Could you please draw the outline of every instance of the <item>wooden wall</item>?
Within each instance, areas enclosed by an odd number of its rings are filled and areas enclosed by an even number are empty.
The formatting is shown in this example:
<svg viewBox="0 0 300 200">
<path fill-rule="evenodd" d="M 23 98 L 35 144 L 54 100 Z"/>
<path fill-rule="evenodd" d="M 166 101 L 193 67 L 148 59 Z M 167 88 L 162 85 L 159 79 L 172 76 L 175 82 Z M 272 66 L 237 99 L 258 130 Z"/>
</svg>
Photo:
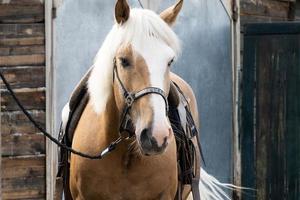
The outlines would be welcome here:
<svg viewBox="0 0 300 200">
<path fill-rule="evenodd" d="M 240 9 L 241 31 L 241 64 L 242 72 L 244 75 L 241 86 L 244 87 L 241 91 L 241 96 L 245 90 L 245 85 L 249 85 L 249 79 L 252 79 L 250 72 L 246 72 L 245 64 L 243 59 L 244 49 L 244 24 L 248 23 L 263 22 L 271 22 L 300 20 L 300 4 L 298 0 L 296 7 L 296 0 L 240 0 Z M 248 174 L 242 173 L 243 179 L 244 181 L 247 176 L 247 180 L 254 183 L 257 182 L 258 191 L 254 192 L 245 193 L 243 199 L 276 199 L 275 197 L 269 198 L 266 197 L 266 179 L 271 177 L 270 173 L 267 177 L 259 173 L 267 171 L 268 164 L 263 162 L 269 162 L 271 158 L 269 160 L 260 158 L 266 155 L 263 148 L 269 148 L 264 145 L 258 146 L 267 140 L 271 140 L 270 136 L 265 138 L 259 138 L 257 146 L 253 147 L 252 144 L 246 141 L 250 141 L 244 138 L 242 144 L 243 148 L 248 148 L 246 152 L 242 152 L 242 160 L 244 159 L 252 158 L 254 152 L 256 152 L 258 156 L 255 160 L 250 160 L 246 166 L 242 166 L 244 171 L 251 171 L 257 161 L 258 165 L 254 167 L 261 168 L 258 171 L 257 177 L 251 176 L 251 173 Z M 242 120 L 252 120 L 253 116 L 251 115 L 254 107 L 249 107 L 248 113 L 240 118 L 240 124 Z M 245 130 L 241 129 L 240 134 L 245 137 L 249 131 L 252 138 L 251 126 Z M 245 99 L 240 99 L 244 107 L 247 103 L 248 104 L 253 95 L 248 94 L 249 96 Z M 273 194 L 278 195 L 277 198 L 282 199 L 283 192 L 279 190 L 275 192 L 273 190 Z M 258 127 L 266 121 L 262 118 L 257 120 L 255 126 Z M 278 174 L 272 177 L 274 179 L 280 179 L 284 174 Z M 260 52 L 262 57 L 267 57 L 269 52 Z M 269 156 L 277 153 L 277 150 L 272 150 Z M 272 119 L 278 116 L 274 113 L 273 118 L 265 118 L 268 120 L 274 120 Z M 270 76 L 270 80 L 265 78 L 265 82 L 274 80 Z M 260 84 L 259 88 L 263 91 L 264 87 Z M 256 104 L 257 109 L 262 105 Z M 270 40 L 269 36 L 264 39 L 266 40 Z M 274 166 L 273 172 L 278 169 Z M 256 148 L 255 150 L 251 151 L 251 148 Z M 241 109 L 244 111 L 247 109 L 243 108 Z M 264 49 L 271 48 L 270 46 Z M 246 97 L 246 93 L 243 95 Z M 272 107 L 272 104 L 268 105 Z M 271 132 L 271 129 L 267 130 Z"/>
<path fill-rule="evenodd" d="M 296 4 L 296 0 L 240 0 L 240 11 L 241 33 L 241 66 L 243 62 L 243 28 L 245 23 L 264 22 L 280 21 L 284 21 L 293 20 L 295 17 L 294 8 Z"/>
<path fill-rule="evenodd" d="M 281 21 L 292 20 L 293 18 L 293 7 L 295 4 L 296 0 L 240 0 L 240 6 L 241 24 L 243 25 L 244 23 L 253 22 L 258 22 L 277 21 Z"/>
<path fill-rule="evenodd" d="M 295 17 L 296 20 L 299 21 L 300 21 L 300 1 L 298 0 L 296 3 Z"/>
<path fill-rule="evenodd" d="M 241 139 L 242 143 L 241 147 L 242 157 L 242 185 L 246 187 L 256 188 L 256 191 L 251 195 L 244 193 L 244 200 L 250 200 L 254 199 L 263 200 L 272 200 L 276 199 L 285 200 L 298 200 L 300 195 L 300 175 L 299 171 L 300 165 L 300 126 L 299 122 L 300 118 L 300 97 L 299 93 L 300 77 L 300 23 L 294 24 L 286 23 L 247 25 L 245 28 L 245 47 L 243 73 L 242 118 Z"/>
<path fill-rule="evenodd" d="M 0 69 L 4 74 L 25 107 L 34 117 L 40 123 L 45 127 L 45 51 L 44 12 L 44 3 L 40 0 L 0 0 Z M 45 199 L 45 138 L 33 126 L 22 113 L 13 101 L 1 82 L 1 133 L 2 171 L 1 175 L 2 181 L 2 199 Z"/>
</svg>

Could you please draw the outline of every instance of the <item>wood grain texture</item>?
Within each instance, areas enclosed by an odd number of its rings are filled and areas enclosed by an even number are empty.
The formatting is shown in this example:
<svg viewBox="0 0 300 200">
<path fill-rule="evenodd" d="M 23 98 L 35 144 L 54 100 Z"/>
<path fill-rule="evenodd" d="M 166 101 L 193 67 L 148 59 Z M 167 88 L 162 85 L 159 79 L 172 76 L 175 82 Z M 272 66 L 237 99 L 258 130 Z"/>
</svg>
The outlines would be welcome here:
<svg viewBox="0 0 300 200">
<path fill-rule="evenodd" d="M 0 56 L 0 67 L 5 66 L 11 66 L 34 65 L 44 65 L 45 63 L 45 55 L 41 54 L 34 54 L 30 55 L 26 55 L 8 56 Z"/>
<path fill-rule="evenodd" d="M 5 56 L 20 55 L 24 55 L 39 54 L 43 54 L 45 53 L 45 49 L 44 45 L 37 45 L 19 46 L 4 46 L 3 44 L 3 48 L 1 45 L 0 50 L 0 56 Z"/>
<path fill-rule="evenodd" d="M 27 118 L 21 111 L 15 111 L 11 112 L 1 112 L 1 135 L 4 136 L 12 134 L 20 133 L 25 134 L 33 134 L 37 132 L 39 132 Z M 29 111 L 29 112 L 38 123 L 44 128 L 45 128 L 45 111 L 34 110 L 33 111 Z"/>
<path fill-rule="evenodd" d="M 23 66 L 21 67 L 14 67 L 2 68 L 2 72 L 6 79 L 8 81 L 12 88 L 34 88 L 45 87 L 45 67 L 43 66 Z M 0 85 L 3 89 L 4 87 L 2 80 L 0 80 Z"/>
<path fill-rule="evenodd" d="M 18 98 L 24 107 L 28 110 L 44 110 L 45 108 L 45 89 L 43 88 L 38 88 L 36 89 L 19 89 L 15 90 L 15 93 Z M 4 90 L 1 95 L 1 110 L 4 111 L 14 111 L 19 110 L 19 108 L 12 98 L 8 91 Z"/>
<path fill-rule="evenodd" d="M 241 8 L 241 16 L 246 15 L 265 16 L 277 18 L 288 18 L 289 8 L 289 2 L 285 1 L 267 0 L 260 1 L 262 0 L 241 0 L 240 6 Z"/>
<path fill-rule="evenodd" d="M 280 196 L 282 197 L 287 196 L 287 192 L 283 186 L 285 173 L 285 132 L 286 122 L 284 118 L 285 112 L 286 78 L 286 69 L 284 63 L 288 63 L 288 54 L 280 53 L 289 48 L 283 43 L 276 42 L 281 40 L 281 37 L 271 36 L 267 35 L 265 36 L 261 36 L 257 48 L 257 89 L 257 106 L 256 110 L 257 114 L 256 123 L 256 156 L 256 172 L 257 188 L 259 188 L 257 195 L 258 199 L 275 199 Z M 268 50 L 272 48 L 272 52 Z"/>
<path fill-rule="evenodd" d="M 2 158 L 2 184 L 3 182 L 2 189 L 2 199 L 8 200 L 25 199 L 44 199 L 45 195 L 45 156 L 29 156 L 25 157 L 14 157 Z"/>
<path fill-rule="evenodd" d="M 44 20 L 44 6 L 41 4 L 0 4 L 0 23 L 28 23 L 43 22 Z"/>
<path fill-rule="evenodd" d="M 0 53 L 0 66 L 33 65 L 44 65 L 45 61 L 44 52 L 45 54 L 44 45 L 44 24 L 0 24 L 0 46 L 1 44 Z"/>
<path fill-rule="evenodd" d="M 45 108 L 45 44 L 44 5 L 44 0 L 0 0 L 0 66 L 2 71 L 14 90 L 17 96 L 25 107 L 38 123 L 44 128 L 46 119 Z M 0 80 L 1 92 L 1 137 L 2 167 L 1 171 L 2 193 L 1 199 L 8 200 L 41 200 L 46 198 L 46 180 L 45 169 L 46 162 L 45 155 L 45 137 L 40 133 L 20 110 L 11 97 Z"/>
<path fill-rule="evenodd" d="M 40 134 L 12 134 L 14 135 L 10 135 L 2 136 L 1 141 L 2 142 L 1 147 L 2 157 L 13 156 L 35 155 L 45 154 L 45 139 L 44 135 Z"/>
<path fill-rule="evenodd" d="M 300 100 L 299 86 L 300 84 L 300 24 L 292 23 L 274 23 L 272 24 L 254 24 L 245 26 L 245 41 L 243 77 L 244 77 L 242 112 L 243 128 L 242 144 L 243 182 L 247 187 L 251 187 L 256 189 L 255 195 L 257 199 L 298 200 L 300 195 L 300 177 L 299 173 L 300 165 Z M 244 200 L 253 199 L 250 195 L 244 194 Z"/>
<path fill-rule="evenodd" d="M 8 0 L 10 1 L 4 0 L 0 0 L 0 4 L 4 4 L 17 5 L 44 5 L 44 0 Z"/>
<path fill-rule="evenodd" d="M 27 37 L 21 38 L 23 37 L 17 38 L 19 37 L 13 38 L 14 37 L 9 38 L 3 37 L 1 38 L 0 36 L 0 46 L 4 48 L 4 47 L 8 47 L 13 46 L 11 47 L 20 46 L 38 45 L 44 45 L 45 40 L 44 36 L 37 36 L 35 37 Z"/>
<path fill-rule="evenodd" d="M 252 23 L 267 22 L 273 22 L 282 21 L 286 21 L 289 19 L 285 18 L 275 17 L 269 16 L 265 16 L 249 15 L 242 15 L 240 16 L 241 22 L 241 31 L 243 31 L 243 26 L 248 23 Z"/>
<path fill-rule="evenodd" d="M 5 38 L 19 38 L 38 37 L 44 37 L 45 34 L 44 29 L 44 24 L 42 23 L 36 23 L 34 24 L 0 24 L 0 39 Z"/>
</svg>

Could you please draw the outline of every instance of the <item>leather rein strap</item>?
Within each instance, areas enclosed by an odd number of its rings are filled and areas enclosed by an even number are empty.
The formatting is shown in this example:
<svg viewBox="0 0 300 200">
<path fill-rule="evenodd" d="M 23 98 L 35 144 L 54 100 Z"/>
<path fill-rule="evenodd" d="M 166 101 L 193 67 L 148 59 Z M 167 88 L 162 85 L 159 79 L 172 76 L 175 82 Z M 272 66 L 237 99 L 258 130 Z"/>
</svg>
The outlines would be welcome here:
<svg viewBox="0 0 300 200">
<path fill-rule="evenodd" d="M 143 97 L 150 94 L 155 94 L 160 95 L 163 99 L 165 103 L 166 109 L 166 115 L 168 115 L 169 109 L 168 101 L 164 91 L 162 89 L 155 87 L 147 87 L 135 93 L 133 92 L 129 92 L 124 85 L 120 78 L 117 67 L 116 63 L 116 59 L 114 58 L 113 80 L 117 80 L 124 98 L 125 100 L 125 106 L 123 109 L 123 111 L 121 116 L 121 120 L 119 130 L 120 134 L 124 134 L 122 133 L 126 132 L 129 134 L 127 138 L 132 138 L 135 134 L 135 129 L 131 118 L 129 114 L 131 108 L 134 102 Z"/>
</svg>

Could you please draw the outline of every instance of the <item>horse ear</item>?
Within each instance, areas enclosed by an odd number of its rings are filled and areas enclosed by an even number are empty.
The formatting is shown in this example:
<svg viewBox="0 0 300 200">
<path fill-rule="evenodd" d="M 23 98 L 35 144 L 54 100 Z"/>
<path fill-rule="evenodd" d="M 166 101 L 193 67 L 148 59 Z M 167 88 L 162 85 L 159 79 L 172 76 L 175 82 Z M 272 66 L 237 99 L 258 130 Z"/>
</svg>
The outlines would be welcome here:
<svg viewBox="0 0 300 200">
<path fill-rule="evenodd" d="M 168 25 L 172 26 L 175 22 L 178 15 L 181 9 L 183 4 L 183 0 L 179 0 L 176 4 L 168 8 L 161 13 L 160 16 Z"/>
<path fill-rule="evenodd" d="M 124 23 L 128 20 L 130 13 L 130 8 L 127 2 L 127 0 L 117 0 L 115 7 L 115 17 L 118 24 L 120 24 Z"/>
</svg>

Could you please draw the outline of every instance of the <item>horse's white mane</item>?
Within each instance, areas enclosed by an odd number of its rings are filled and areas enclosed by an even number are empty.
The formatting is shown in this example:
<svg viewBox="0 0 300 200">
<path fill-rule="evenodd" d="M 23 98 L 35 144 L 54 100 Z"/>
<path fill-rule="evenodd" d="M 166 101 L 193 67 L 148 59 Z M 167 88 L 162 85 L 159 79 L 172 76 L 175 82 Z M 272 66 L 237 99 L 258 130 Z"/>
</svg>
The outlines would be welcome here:
<svg viewBox="0 0 300 200">
<path fill-rule="evenodd" d="M 123 44 L 129 44 L 131 43 L 140 44 L 150 39 L 156 39 L 168 45 L 178 55 L 180 52 L 180 43 L 176 35 L 173 31 L 157 14 L 150 10 L 134 8 L 130 12 L 130 17 L 123 25 L 115 24 L 107 36 L 102 46 L 98 52 L 94 61 L 94 67 L 88 82 L 88 86 L 91 102 L 96 112 L 100 113 L 104 111 L 106 106 L 107 101 L 112 92 L 113 64 L 113 59 L 118 48 Z"/>
</svg>

